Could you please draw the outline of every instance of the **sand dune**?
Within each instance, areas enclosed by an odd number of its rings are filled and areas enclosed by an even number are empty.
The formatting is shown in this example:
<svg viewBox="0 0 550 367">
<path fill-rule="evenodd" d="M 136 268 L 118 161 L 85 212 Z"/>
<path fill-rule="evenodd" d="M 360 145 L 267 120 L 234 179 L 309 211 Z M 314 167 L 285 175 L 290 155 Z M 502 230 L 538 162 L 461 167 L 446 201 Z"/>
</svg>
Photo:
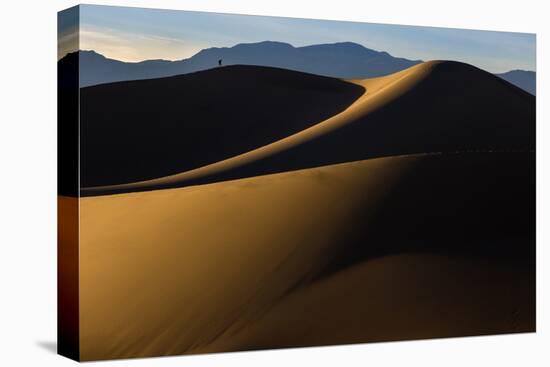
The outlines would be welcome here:
<svg viewBox="0 0 550 367">
<path fill-rule="evenodd" d="M 287 137 L 242 154 L 188 171 L 155 179 L 125 184 L 83 188 L 82 195 L 94 195 L 194 185 L 358 160 L 375 157 L 415 153 L 467 151 L 475 150 L 490 151 L 511 150 L 534 151 L 535 109 L 534 97 L 490 74 L 467 64 L 435 61 L 423 63 L 389 76 L 351 81 L 367 91 L 350 106 L 343 111 L 321 122 Z"/>
<path fill-rule="evenodd" d="M 207 165 L 254 149 L 286 137 L 309 127 L 344 110 L 364 92 L 363 87 L 342 80 L 280 69 L 256 66 L 231 66 L 166 78 L 114 83 L 85 88 L 80 90 L 81 146 L 81 183 L 83 187 L 132 182 L 169 175 Z"/>
<path fill-rule="evenodd" d="M 533 272 L 517 263 L 484 258 L 468 259 L 443 255 L 421 253 L 393 255 L 379 258 L 352 267 L 291 294 L 276 304 L 263 315 L 246 323 L 237 323 L 210 344 L 197 347 L 196 352 L 266 349 L 277 347 L 297 347 L 419 339 L 535 331 L 534 308 L 535 293 Z"/>
<path fill-rule="evenodd" d="M 80 198 L 80 352 L 83 360 L 239 350 L 293 346 L 527 331 L 534 329 L 534 153 L 482 153 L 473 154 L 425 154 L 367 160 L 190 187 Z M 400 80 L 394 82 L 415 83 L 416 79 Z"/>
<path fill-rule="evenodd" d="M 210 120 L 218 137 L 182 148 L 186 153 L 154 151 L 176 119 L 155 129 L 153 114 L 138 116 L 112 136 L 119 140 L 123 159 L 109 166 L 102 178 L 89 171 L 88 183 L 148 176 L 159 178 L 122 184 L 83 188 L 81 198 L 60 197 L 60 206 L 74 208 L 79 201 L 79 353 L 82 360 L 196 353 L 530 331 L 535 330 L 535 218 L 535 98 L 486 72 L 465 64 L 453 62 L 427 62 L 389 76 L 365 80 L 340 81 L 276 69 L 237 67 L 235 76 L 221 69 L 191 76 L 197 86 L 214 72 L 229 86 L 243 76 L 264 75 L 267 79 L 252 83 L 247 77 L 235 98 L 258 93 L 240 125 L 225 125 L 226 120 Z M 175 79 L 119 83 L 100 87 L 114 95 L 128 89 L 138 98 L 148 84 L 147 97 Z M 178 174 L 159 177 L 154 174 L 175 170 L 198 145 L 206 152 L 221 140 L 225 142 L 204 161 L 193 160 L 194 169 L 179 168 Z M 232 122 L 238 121 L 244 106 L 231 110 L 231 99 L 209 117 L 229 111 Z M 268 123 L 244 139 L 259 110 Z M 149 146 L 121 140 L 127 131 L 130 137 L 151 138 Z M 136 163 L 116 176 L 109 176 L 136 153 Z M 277 80 L 272 100 L 258 92 Z M 293 86 L 299 85 L 297 95 L 279 100 Z M 185 146 L 176 133 L 167 145 Z M 160 158 L 167 158 L 160 171 L 150 171 Z M 279 125 L 289 108 L 298 112 Z M 318 107 L 341 92 L 337 102 Z M 135 136 L 131 122 L 138 122 L 141 130 Z M 308 101 L 300 113 L 300 95 Z M 214 91 L 221 85 L 209 84 L 205 90 Z M 123 119 L 127 106 L 115 113 Z M 109 133 L 108 124 L 96 132 Z M 225 148 L 235 144 L 239 153 Z M 108 147 L 104 158 L 116 151 Z M 59 222 L 75 220 L 61 216 Z M 85 89 L 92 96 L 97 89 Z M 82 170 L 90 168 L 84 159 Z"/>
<path fill-rule="evenodd" d="M 58 275 L 57 279 L 58 285 L 57 299 L 58 305 L 58 352 L 74 359 L 79 359 L 79 304 L 78 300 L 79 284 L 79 264 L 78 260 L 79 252 L 79 203 L 77 198 L 59 196 L 58 201 L 58 245 L 57 249 L 58 255 Z"/>
</svg>

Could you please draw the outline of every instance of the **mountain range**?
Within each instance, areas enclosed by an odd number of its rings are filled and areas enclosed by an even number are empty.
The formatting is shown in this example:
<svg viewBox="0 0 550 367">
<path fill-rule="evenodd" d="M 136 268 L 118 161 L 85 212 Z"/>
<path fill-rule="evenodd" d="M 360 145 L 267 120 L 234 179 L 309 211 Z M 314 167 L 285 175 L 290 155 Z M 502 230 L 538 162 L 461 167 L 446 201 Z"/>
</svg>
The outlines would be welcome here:
<svg viewBox="0 0 550 367">
<path fill-rule="evenodd" d="M 536 73 L 532 71 L 518 70 L 513 70 L 505 73 L 497 74 L 496 75 L 513 84 L 534 95 L 536 95 Z"/>
<path fill-rule="evenodd" d="M 80 86 L 83 87 L 119 81 L 157 78 L 189 73 L 216 67 L 220 59 L 224 65 L 252 65 L 276 67 L 325 76 L 349 79 L 361 79 L 388 75 L 405 69 L 422 62 L 422 60 L 411 60 L 392 56 L 388 52 L 372 50 L 354 42 L 345 42 L 295 47 L 287 43 L 270 41 L 254 43 L 243 43 L 230 47 L 216 47 L 204 49 L 189 58 L 175 61 L 161 60 L 148 60 L 140 62 L 125 62 L 108 58 L 94 51 L 81 51 L 67 55 L 60 61 L 74 63 L 79 57 L 81 70 L 85 71 L 80 74 Z M 535 95 L 535 73 L 530 71 L 516 70 L 496 75 Z"/>
</svg>

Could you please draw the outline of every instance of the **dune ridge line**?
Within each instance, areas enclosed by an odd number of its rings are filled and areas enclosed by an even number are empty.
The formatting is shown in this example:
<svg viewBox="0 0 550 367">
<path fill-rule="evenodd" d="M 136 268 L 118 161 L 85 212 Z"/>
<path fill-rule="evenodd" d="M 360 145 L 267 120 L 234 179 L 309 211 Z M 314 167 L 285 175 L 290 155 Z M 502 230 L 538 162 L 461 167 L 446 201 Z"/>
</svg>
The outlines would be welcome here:
<svg viewBox="0 0 550 367">
<path fill-rule="evenodd" d="M 115 190 L 150 190 L 167 185 L 175 185 L 198 177 L 229 170 L 277 153 L 292 147 L 317 138 L 321 136 L 353 122 L 386 104 L 403 94 L 427 76 L 434 66 L 445 61 L 431 61 L 416 65 L 408 69 L 386 76 L 368 79 L 353 79 L 349 81 L 365 88 L 364 94 L 342 112 L 300 132 L 283 139 L 240 155 L 205 166 L 181 173 L 150 180 L 118 185 L 112 185 L 82 188 L 81 192 L 85 195 Z"/>
</svg>

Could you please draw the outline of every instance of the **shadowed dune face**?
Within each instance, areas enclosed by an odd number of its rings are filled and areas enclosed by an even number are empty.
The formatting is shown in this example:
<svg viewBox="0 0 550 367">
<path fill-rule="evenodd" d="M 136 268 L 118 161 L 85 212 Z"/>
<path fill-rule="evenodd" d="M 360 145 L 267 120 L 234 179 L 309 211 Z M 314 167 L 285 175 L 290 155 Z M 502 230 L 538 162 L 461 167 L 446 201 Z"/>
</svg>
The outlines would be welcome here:
<svg viewBox="0 0 550 367">
<path fill-rule="evenodd" d="M 340 113 L 295 134 L 243 154 L 192 170 L 171 176 L 123 185 L 87 188 L 82 191 L 84 195 L 93 195 L 194 185 L 365 159 L 375 157 L 432 152 L 479 151 L 533 151 L 535 144 L 535 97 L 495 76 L 469 65 L 456 62 L 427 62 L 389 76 L 352 82 L 365 88 L 366 92 L 350 106 Z"/>
<path fill-rule="evenodd" d="M 80 319 L 81 355 L 84 360 L 240 350 L 265 348 L 528 331 L 534 331 L 534 153 L 472 153 L 468 154 L 430 154 L 375 159 L 184 188 L 82 198 L 80 229 Z"/>
<path fill-rule="evenodd" d="M 279 69 L 253 66 L 230 66 L 201 72 L 166 78 L 108 84 L 81 89 L 81 187 L 126 183 L 160 177 L 196 168 L 234 156 L 273 142 L 307 128 L 342 111 L 365 92 L 363 87 L 342 80 Z"/>
</svg>

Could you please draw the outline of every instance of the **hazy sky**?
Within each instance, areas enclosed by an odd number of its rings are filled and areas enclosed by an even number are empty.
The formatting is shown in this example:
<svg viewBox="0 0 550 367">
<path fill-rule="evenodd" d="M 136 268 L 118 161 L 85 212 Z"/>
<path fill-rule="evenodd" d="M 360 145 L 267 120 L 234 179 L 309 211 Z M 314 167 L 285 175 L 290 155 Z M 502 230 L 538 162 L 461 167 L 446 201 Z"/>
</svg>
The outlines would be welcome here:
<svg viewBox="0 0 550 367">
<path fill-rule="evenodd" d="M 80 9 L 80 50 L 94 50 L 108 57 L 125 61 L 139 61 L 147 59 L 166 59 L 171 60 L 187 58 L 204 48 L 230 46 L 240 43 L 257 42 L 267 40 L 286 42 L 296 46 L 347 41 L 355 42 L 376 50 L 388 52 L 394 56 L 423 60 L 444 59 L 463 61 L 477 66 L 491 72 L 502 72 L 514 69 L 536 70 L 535 34 L 392 25 L 350 22 L 223 14 L 121 7 L 82 5 Z M 60 38 L 69 42 L 74 41 L 78 17 L 74 13 L 60 16 L 59 26 Z M 59 57 L 72 48 L 70 44 L 61 42 Z"/>
</svg>

